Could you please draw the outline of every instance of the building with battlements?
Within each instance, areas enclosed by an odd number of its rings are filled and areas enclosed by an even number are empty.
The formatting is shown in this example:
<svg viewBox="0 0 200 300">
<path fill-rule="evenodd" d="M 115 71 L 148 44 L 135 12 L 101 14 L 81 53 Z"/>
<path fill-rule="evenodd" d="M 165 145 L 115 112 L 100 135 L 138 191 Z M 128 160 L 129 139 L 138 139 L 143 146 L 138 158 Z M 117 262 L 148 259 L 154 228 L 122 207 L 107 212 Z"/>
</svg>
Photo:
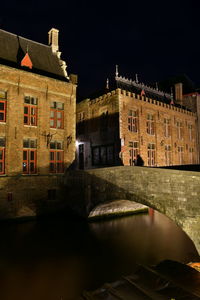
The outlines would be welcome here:
<svg viewBox="0 0 200 300">
<path fill-rule="evenodd" d="M 75 153 L 75 116 L 77 75 L 67 75 L 66 64 L 61 58 L 58 41 L 58 30 L 53 28 L 48 32 L 49 44 L 44 45 L 0 29 L 0 218 L 6 218 L 39 214 L 47 205 L 45 201 L 54 200 L 58 198 L 56 194 L 61 183 L 65 169 L 74 161 Z"/>
<path fill-rule="evenodd" d="M 144 166 L 164 166 L 190 164 L 194 164 L 199 163 L 199 146 L 197 128 L 197 115 L 196 111 L 180 105 L 180 89 L 180 85 L 175 86 L 176 96 L 159 90 L 157 86 L 153 88 L 139 82 L 137 76 L 135 80 L 130 80 L 120 76 L 117 69 L 113 86 L 109 86 L 108 80 L 105 91 L 96 96 L 86 99 L 77 104 L 77 167 L 81 169 L 119 165 L 134 165 L 137 155 L 140 154 L 144 161 Z"/>
</svg>

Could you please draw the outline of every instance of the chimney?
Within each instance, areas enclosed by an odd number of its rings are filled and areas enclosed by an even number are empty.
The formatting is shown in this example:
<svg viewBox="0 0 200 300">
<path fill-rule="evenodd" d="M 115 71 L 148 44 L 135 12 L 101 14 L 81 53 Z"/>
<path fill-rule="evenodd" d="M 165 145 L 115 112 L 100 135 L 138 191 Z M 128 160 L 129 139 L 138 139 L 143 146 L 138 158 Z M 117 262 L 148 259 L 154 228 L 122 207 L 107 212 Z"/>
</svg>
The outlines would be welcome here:
<svg viewBox="0 0 200 300">
<path fill-rule="evenodd" d="M 49 39 L 48 40 L 48 45 L 51 46 L 52 50 L 53 53 L 57 53 L 59 49 L 58 42 L 58 38 L 59 30 L 58 30 L 54 28 L 52 28 L 48 33 L 49 37 L 48 35 Z"/>
<path fill-rule="evenodd" d="M 176 83 L 175 86 L 175 98 L 176 102 L 182 105 L 183 99 L 183 84 L 181 83 Z"/>
</svg>

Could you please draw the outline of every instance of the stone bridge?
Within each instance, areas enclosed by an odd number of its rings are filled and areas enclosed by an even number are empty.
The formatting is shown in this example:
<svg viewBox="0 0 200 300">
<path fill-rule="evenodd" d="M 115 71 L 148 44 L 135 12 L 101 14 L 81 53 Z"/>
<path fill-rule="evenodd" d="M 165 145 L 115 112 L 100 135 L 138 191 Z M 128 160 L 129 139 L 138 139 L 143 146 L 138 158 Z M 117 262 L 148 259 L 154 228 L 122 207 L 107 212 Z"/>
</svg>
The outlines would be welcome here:
<svg viewBox="0 0 200 300">
<path fill-rule="evenodd" d="M 119 199 L 123 199 L 132 200 L 146 205 L 159 211 L 167 216 L 180 226 L 184 230 L 194 243 L 200 255 L 200 173 L 196 172 L 154 168 L 140 167 L 118 166 L 120 167 L 113 167 L 87 170 L 85 171 L 68 171 L 65 178 L 65 185 L 66 193 L 70 206 L 81 215 L 87 216 L 95 206 L 101 203 Z"/>
</svg>

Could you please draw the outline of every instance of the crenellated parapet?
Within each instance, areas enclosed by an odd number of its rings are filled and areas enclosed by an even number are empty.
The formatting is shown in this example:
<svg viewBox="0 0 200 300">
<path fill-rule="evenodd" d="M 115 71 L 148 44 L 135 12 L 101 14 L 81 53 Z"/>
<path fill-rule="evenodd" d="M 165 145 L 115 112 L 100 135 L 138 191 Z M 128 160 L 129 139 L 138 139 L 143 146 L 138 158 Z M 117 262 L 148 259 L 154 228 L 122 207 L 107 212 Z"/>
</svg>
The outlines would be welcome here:
<svg viewBox="0 0 200 300">
<path fill-rule="evenodd" d="M 84 100 L 81 102 L 79 103 L 86 103 L 91 106 L 96 104 L 97 103 L 105 102 L 106 101 L 110 99 L 110 97 L 114 96 L 121 95 L 132 98 L 137 101 L 142 101 L 150 104 L 155 105 L 159 107 L 163 107 L 170 110 L 186 114 L 192 116 L 196 116 L 196 114 L 186 109 L 181 108 L 176 106 L 177 105 L 170 104 L 164 103 L 166 102 L 159 101 L 155 99 L 144 96 L 142 96 L 138 94 L 118 88 L 114 90 L 113 90 L 110 92 L 106 93 L 99 97 L 92 99 L 88 98 Z"/>
</svg>

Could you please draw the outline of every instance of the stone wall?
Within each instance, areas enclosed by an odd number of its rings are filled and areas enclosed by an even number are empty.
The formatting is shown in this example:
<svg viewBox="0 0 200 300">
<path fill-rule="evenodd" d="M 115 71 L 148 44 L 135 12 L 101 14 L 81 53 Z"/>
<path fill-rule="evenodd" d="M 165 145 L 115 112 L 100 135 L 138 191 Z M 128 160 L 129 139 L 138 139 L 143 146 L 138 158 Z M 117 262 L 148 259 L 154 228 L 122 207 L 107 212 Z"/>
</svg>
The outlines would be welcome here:
<svg viewBox="0 0 200 300">
<path fill-rule="evenodd" d="M 65 182 L 67 196 L 72 208 L 82 215 L 88 215 L 92 208 L 101 203 L 119 199 L 126 199 L 135 201 L 144 204 L 157 210 L 166 215 L 182 227 L 191 238 L 200 252 L 200 238 L 199 234 L 200 222 L 200 174 L 196 172 L 163 169 L 142 167 L 133 167 L 126 166 L 122 167 L 117 167 L 96 169 L 84 171 L 79 171 L 67 172 Z"/>
</svg>

